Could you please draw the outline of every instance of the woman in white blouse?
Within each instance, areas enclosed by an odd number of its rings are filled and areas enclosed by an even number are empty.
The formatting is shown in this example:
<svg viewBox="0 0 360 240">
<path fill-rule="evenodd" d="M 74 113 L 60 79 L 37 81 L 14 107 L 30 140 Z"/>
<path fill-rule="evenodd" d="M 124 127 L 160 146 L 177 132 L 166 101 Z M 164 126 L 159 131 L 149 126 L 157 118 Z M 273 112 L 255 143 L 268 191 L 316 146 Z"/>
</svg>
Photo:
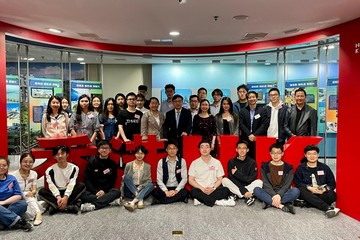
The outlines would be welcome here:
<svg viewBox="0 0 360 240">
<path fill-rule="evenodd" d="M 45 113 L 43 114 L 42 121 L 42 132 L 45 138 L 47 138 L 66 137 L 68 132 L 69 120 L 68 114 L 62 110 L 62 106 L 60 97 L 56 96 L 51 96 L 48 102 L 47 108 Z"/>
<path fill-rule="evenodd" d="M 19 184 L 21 191 L 22 191 L 28 205 L 27 212 L 28 216 L 33 220 L 35 217 L 34 224 L 36 227 L 42 223 L 42 212 L 39 204 L 36 197 L 37 189 L 37 173 L 31 169 L 33 166 L 35 160 L 34 156 L 30 153 L 23 153 L 20 158 L 20 169 L 12 173 L 12 174 L 17 180 Z"/>
</svg>

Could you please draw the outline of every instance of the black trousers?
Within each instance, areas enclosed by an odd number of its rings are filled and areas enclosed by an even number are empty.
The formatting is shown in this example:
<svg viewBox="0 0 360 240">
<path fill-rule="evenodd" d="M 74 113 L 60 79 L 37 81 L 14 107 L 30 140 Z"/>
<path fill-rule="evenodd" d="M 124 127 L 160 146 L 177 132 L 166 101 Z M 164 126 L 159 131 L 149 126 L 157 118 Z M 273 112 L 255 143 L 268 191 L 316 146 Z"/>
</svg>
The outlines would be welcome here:
<svg viewBox="0 0 360 240">
<path fill-rule="evenodd" d="M 221 186 L 220 186 L 213 192 L 209 195 L 208 195 L 203 192 L 198 188 L 192 188 L 190 192 L 191 196 L 201 202 L 208 206 L 214 206 L 216 200 L 227 199 L 229 196 L 230 192 L 228 188 Z"/>
<path fill-rule="evenodd" d="M 49 204 L 56 209 L 58 209 L 57 199 L 56 198 L 49 189 L 41 188 L 38 194 L 39 194 L 40 199 L 41 199 Z M 73 205 L 77 202 L 75 201 L 80 198 L 81 194 L 85 191 L 86 187 L 85 187 L 84 183 L 77 183 L 74 187 L 74 188 L 71 194 L 68 199 L 68 205 Z M 65 192 L 65 190 L 61 190 L 60 193 L 61 197 L 63 197 Z"/>
<path fill-rule="evenodd" d="M 300 192 L 300 196 L 299 198 L 304 200 L 306 202 L 312 206 L 317 208 L 323 211 L 327 211 L 329 207 L 332 203 L 336 201 L 336 194 L 333 190 L 329 190 L 325 192 L 322 194 L 314 194 L 308 190 L 307 189 L 306 187 L 299 187 Z"/>
<path fill-rule="evenodd" d="M 157 188 L 153 190 L 152 195 L 155 198 L 159 200 L 161 204 L 168 204 L 176 202 L 180 202 L 184 201 L 184 199 L 188 197 L 189 193 L 187 189 L 184 188 L 182 189 L 176 194 L 172 197 L 166 197 L 166 195 L 164 191 L 159 188 Z M 175 187 L 167 187 L 169 191 L 170 190 L 174 190 L 177 188 Z"/>
<path fill-rule="evenodd" d="M 120 197 L 120 190 L 114 188 L 112 189 L 99 198 L 97 198 L 96 194 L 94 194 L 88 191 L 86 191 L 81 195 L 81 199 L 83 203 L 90 203 L 94 205 L 95 205 L 95 209 L 100 209 L 105 207 L 109 205 L 111 202 Z"/>
</svg>

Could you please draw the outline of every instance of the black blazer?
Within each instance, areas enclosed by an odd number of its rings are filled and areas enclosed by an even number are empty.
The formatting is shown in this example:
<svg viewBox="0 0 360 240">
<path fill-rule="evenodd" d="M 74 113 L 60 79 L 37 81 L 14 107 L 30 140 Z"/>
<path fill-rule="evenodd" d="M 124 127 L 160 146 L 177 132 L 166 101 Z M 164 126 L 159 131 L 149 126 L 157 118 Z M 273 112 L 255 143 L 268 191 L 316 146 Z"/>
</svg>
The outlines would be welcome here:
<svg viewBox="0 0 360 240">
<path fill-rule="evenodd" d="M 285 104 L 281 104 L 282 108 L 281 107 L 278 111 L 278 141 L 281 142 L 285 142 L 288 136 L 288 134 L 285 128 L 287 113 L 287 107 Z M 269 123 L 270 123 L 271 113 L 272 108 L 268 105 L 266 107 L 266 112 L 269 119 Z"/>
<path fill-rule="evenodd" d="M 287 118 L 285 124 L 285 130 L 288 134 L 290 136 L 296 135 L 299 136 L 316 136 L 317 134 L 317 111 L 307 104 L 305 104 L 303 111 L 304 111 L 299 121 L 297 127 L 296 124 L 297 106 L 295 105 L 290 108 L 288 108 Z"/>
<path fill-rule="evenodd" d="M 190 134 L 192 126 L 192 117 L 191 113 L 189 109 L 182 108 L 181 111 L 179 120 L 178 129 L 176 126 L 176 122 L 175 109 L 169 110 L 171 111 L 166 112 L 166 117 L 164 125 L 164 137 L 170 140 L 171 139 L 176 139 L 181 137 L 181 132 L 185 132 L 188 134 Z"/>
<path fill-rule="evenodd" d="M 248 142 L 248 136 L 252 134 L 256 136 L 266 136 L 267 134 L 267 130 L 269 126 L 269 118 L 266 112 L 266 108 L 262 107 L 261 107 L 257 105 L 255 111 L 254 118 L 252 126 L 252 131 L 250 130 L 251 128 L 250 111 L 249 105 L 245 107 L 240 110 L 240 114 L 239 121 L 240 119 L 241 139 L 243 140 L 247 140 Z"/>
</svg>

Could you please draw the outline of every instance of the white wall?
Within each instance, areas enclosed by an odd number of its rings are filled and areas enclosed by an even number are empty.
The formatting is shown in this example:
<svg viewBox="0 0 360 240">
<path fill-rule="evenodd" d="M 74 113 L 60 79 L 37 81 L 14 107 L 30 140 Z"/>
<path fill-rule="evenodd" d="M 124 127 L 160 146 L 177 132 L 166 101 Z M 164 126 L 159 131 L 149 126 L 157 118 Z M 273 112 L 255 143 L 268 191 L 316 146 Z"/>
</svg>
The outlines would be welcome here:
<svg viewBox="0 0 360 240">
<path fill-rule="evenodd" d="M 137 95 L 137 86 L 143 84 L 148 86 L 148 93 L 146 97 L 148 100 L 152 95 L 151 89 L 152 89 L 152 65 L 137 65 L 103 64 L 103 99 L 110 97 L 114 97 L 118 93 L 122 93 L 125 95 L 129 92 L 135 92 Z"/>
</svg>

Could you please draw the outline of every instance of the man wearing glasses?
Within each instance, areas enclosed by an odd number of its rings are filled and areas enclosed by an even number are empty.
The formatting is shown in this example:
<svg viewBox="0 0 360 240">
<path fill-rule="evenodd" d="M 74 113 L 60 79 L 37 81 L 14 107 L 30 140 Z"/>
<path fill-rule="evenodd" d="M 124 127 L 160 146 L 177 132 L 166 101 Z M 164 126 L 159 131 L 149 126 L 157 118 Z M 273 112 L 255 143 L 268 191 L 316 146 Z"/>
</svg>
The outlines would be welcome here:
<svg viewBox="0 0 360 240">
<path fill-rule="evenodd" d="M 86 212 L 95 210 L 103 208 L 107 206 L 112 202 L 120 197 L 120 191 L 114 188 L 115 183 L 117 178 L 117 164 L 108 157 L 111 151 L 111 144 L 106 140 L 101 140 L 98 145 L 98 154 L 95 158 L 90 160 L 87 165 L 85 172 L 84 182 L 86 187 L 86 191 L 82 194 L 81 198 L 83 203 L 81 206 L 81 212 Z"/>
<path fill-rule="evenodd" d="M 267 130 L 267 136 L 270 137 L 276 138 L 278 143 L 284 144 L 286 140 L 287 136 L 287 132 L 286 132 L 284 127 L 286 119 L 287 108 L 285 104 L 280 100 L 280 93 L 278 88 L 271 88 L 268 93 L 268 94 L 270 101 L 266 107 L 267 116 L 271 117 L 270 118 L 270 122 L 269 126 Z"/>
<path fill-rule="evenodd" d="M 128 107 L 119 113 L 118 118 L 118 124 L 119 131 L 117 135 L 117 137 L 121 137 L 124 142 L 128 142 L 133 140 L 133 135 L 136 134 L 140 134 L 141 118 L 143 114 L 142 112 L 136 109 L 136 103 L 137 97 L 135 93 L 131 92 L 126 95 L 126 102 Z"/>
</svg>

